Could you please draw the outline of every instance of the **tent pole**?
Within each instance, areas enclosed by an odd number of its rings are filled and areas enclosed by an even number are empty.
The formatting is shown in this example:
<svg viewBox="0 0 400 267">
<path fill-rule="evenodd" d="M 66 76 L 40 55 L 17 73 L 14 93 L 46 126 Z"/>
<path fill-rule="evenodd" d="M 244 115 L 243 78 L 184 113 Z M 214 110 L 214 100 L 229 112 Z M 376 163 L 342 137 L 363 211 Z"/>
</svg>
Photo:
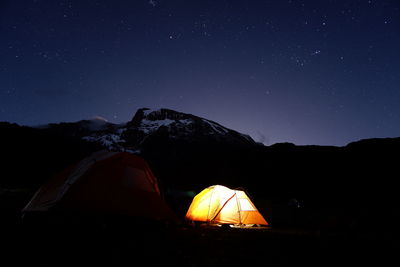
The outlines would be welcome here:
<svg viewBox="0 0 400 267">
<path fill-rule="evenodd" d="M 225 202 L 222 206 L 223 207 L 220 207 L 218 211 L 212 219 L 213 220 L 219 215 L 222 210 L 231 199 L 236 196 L 236 192 L 226 201 Z"/>
<path fill-rule="evenodd" d="M 239 224 L 242 224 L 241 218 L 240 207 L 237 196 L 237 193 L 235 189 L 235 196 L 238 210 L 239 216 Z"/>
<path fill-rule="evenodd" d="M 211 202 L 215 188 L 216 187 L 214 187 L 211 193 L 211 195 L 208 208 L 207 220 L 209 224 L 211 221 L 210 219 L 209 221 L 210 216 L 210 212 Z"/>
</svg>

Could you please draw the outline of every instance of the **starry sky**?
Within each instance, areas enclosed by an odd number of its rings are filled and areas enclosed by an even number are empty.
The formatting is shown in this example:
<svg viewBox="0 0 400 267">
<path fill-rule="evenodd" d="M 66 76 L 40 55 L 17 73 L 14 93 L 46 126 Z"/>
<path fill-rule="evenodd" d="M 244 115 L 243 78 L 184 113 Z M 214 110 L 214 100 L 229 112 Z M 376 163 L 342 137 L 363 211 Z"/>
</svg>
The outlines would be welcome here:
<svg viewBox="0 0 400 267">
<path fill-rule="evenodd" d="M 49 0 L 1 0 L 0 5 L 0 121 L 14 122 L 23 125 L 38 125 L 51 122 L 74 121 L 101 116 L 115 123 L 125 122 L 131 119 L 137 109 L 142 107 L 159 108 L 164 107 L 214 120 L 225 126 L 250 135 L 256 140 L 268 145 L 280 142 L 290 142 L 300 145 L 343 145 L 363 138 L 400 136 L 400 0 L 312 0 L 306 1 L 182 0 L 88 1 L 76 0 L 65 1 Z"/>
</svg>

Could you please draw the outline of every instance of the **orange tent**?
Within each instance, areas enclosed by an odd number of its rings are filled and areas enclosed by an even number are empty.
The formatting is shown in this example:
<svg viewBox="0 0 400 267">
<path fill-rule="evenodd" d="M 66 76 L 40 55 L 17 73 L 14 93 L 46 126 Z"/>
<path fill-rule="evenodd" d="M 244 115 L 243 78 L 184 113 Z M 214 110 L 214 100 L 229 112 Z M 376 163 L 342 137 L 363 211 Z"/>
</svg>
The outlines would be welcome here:
<svg viewBox="0 0 400 267">
<path fill-rule="evenodd" d="M 233 190 L 221 185 L 214 185 L 216 186 L 211 186 L 205 189 L 195 196 L 186 215 L 187 220 L 205 222 L 223 224 L 235 224 L 244 225 L 248 224 L 269 225 L 256 208 L 244 191 L 240 190 Z"/>
<path fill-rule="evenodd" d="M 61 173 L 50 180 L 38 190 L 31 200 L 23 210 L 23 212 L 47 211 L 57 207 L 57 209 L 90 213 L 94 213 L 137 216 L 160 220 L 175 220 L 175 216 L 168 206 L 161 198 L 157 180 L 150 169 L 145 160 L 135 155 L 125 152 L 116 152 L 100 151 L 81 161 L 76 165 L 65 170 Z"/>
</svg>

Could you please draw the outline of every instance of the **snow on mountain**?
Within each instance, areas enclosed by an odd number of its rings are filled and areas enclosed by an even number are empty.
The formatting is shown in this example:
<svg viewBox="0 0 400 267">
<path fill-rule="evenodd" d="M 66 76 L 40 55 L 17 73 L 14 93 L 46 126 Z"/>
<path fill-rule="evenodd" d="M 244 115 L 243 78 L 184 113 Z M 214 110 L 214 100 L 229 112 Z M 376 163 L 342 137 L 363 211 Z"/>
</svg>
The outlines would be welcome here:
<svg viewBox="0 0 400 267">
<path fill-rule="evenodd" d="M 159 127 L 164 126 L 168 126 L 176 122 L 176 121 L 168 119 L 162 120 L 153 121 L 145 119 L 143 119 L 139 127 L 139 129 L 146 133 L 151 133 L 158 129 Z"/>
<path fill-rule="evenodd" d="M 107 122 L 109 121 L 105 118 L 101 116 L 95 115 L 97 116 L 92 117 L 91 120 L 95 120 L 100 121 Z"/>
<path fill-rule="evenodd" d="M 204 122 L 211 126 L 211 127 L 214 131 L 219 133 L 223 135 L 227 134 L 228 133 L 228 129 L 217 124 L 211 121 L 204 119 L 202 119 Z"/>
<path fill-rule="evenodd" d="M 248 145 L 254 145 L 255 141 L 250 136 L 242 134 L 227 128 L 213 121 L 188 114 L 168 109 L 160 109 L 154 110 L 143 108 L 137 111 L 131 121 L 121 125 L 112 125 L 106 121 L 108 127 L 96 129 L 90 124 L 86 125 L 87 129 L 91 130 L 90 134 L 82 137 L 85 140 L 98 143 L 112 150 L 133 150 L 140 149 L 144 142 L 148 142 L 161 136 L 173 140 L 184 140 L 188 142 L 207 142 Z"/>
<path fill-rule="evenodd" d="M 121 136 L 117 134 L 103 134 L 105 135 L 93 136 L 86 136 L 81 138 L 87 141 L 94 142 L 95 142 L 100 144 L 110 149 L 111 150 L 121 150 L 122 146 L 120 145 L 125 142 L 122 138 L 121 140 Z"/>
<path fill-rule="evenodd" d="M 144 116 L 148 116 L 149 114 L 153 112 L 157 112 L 157 110 L 153 110 L 148 108 L 144 108 L 143 111 Z"/>
</svg>

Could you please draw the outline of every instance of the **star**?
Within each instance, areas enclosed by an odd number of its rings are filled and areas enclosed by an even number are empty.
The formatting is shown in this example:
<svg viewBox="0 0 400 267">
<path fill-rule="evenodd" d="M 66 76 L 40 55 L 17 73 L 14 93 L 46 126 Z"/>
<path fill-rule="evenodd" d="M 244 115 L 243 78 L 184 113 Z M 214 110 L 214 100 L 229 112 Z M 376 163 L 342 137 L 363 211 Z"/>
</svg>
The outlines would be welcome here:
<svg viewBox="0 0 400 267">
<path fill-rule="evenodd" d="M 315 56 L 320 54 L 322 52 L 320 50 L 316 50 L 310 54 L 313 56 Z"/>
</svg>

